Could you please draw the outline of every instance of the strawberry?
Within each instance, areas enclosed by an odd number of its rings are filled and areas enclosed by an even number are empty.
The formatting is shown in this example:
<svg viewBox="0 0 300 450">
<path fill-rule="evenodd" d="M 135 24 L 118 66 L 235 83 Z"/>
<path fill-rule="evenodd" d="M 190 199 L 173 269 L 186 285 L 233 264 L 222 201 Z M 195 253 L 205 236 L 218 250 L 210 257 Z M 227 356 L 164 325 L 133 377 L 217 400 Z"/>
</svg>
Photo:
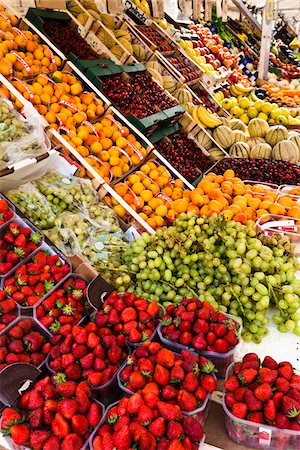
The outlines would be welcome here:
<svg viewBox="0 0 300 450">
<path fill-rule="evenodd" d="M 262 383 L 264 384 L 259 385 L 254 391 L 256 398 L 263 402 L 265 402 L 271 398 L 272 396 L 272 389 L 270 385 L 266 383 Z"/>
<path fill-rule="evenodd" d="M 207 392 L 211 393 L 217 389 L 217 381 L 215 377 L 211 374 L 204 374 L 201 378 L 200 383 L 201 385 Z"/>
<path fill-rule="evenodd" d="M 256 377 L 258 373 L 258 371 L 254 369 L 242 369 L 238 376 L 242 384 L 247 384 L 249 385 Z"/>
<path fill-rule="evenodd" d="M 163 348 L 157 353 L 157 364 L 158 364 L 166 368 L 170 368 L 174 366 L 175 358 L 175 357 L 174 353 L 167 349 Z"/>
<path fill-rule="evenodd" d="M 82 438 L 76 434 L 74 433 L 70 433 L 72 434 L 67 435 L 63 441 L 62 442 L 61 446 L 61 450 L 81 450 L 84 444 L 84 442 Z"/>
<path fill-rule="evenodd" d="M 60 441 L 58 437 L 53 435 L 48 438 L 43 447 L 43 450 L 60 450 Z"/>
<path fill-rule="evenodd" d="M 276 391 L 273 395 L 272 399 L 275 405 L 277 411 L 278 410 L 279 410 L 281 406 L 283 395 L 283 393 L 281 392 Z"/>
<path fill-rule="evenodd" d="M 112 436 L 115 447 L 121 450 L 124 449 L 130 448 L 131 446 L 132 441 L 132 437 L 128 426 L 124 426 L 120 431 L 114 432 L 113 436 Z"/>
<path fill-rule="evenodd" d="M 243 362 L 252 361 L 259 361 L 259 358 L 257 354 L 255 353 L 249 353 L 245 355 L 244 356 L 242 360 Z"/>
<path fill-rule="evenodd" d="M 171 420 L 169 423 L 168 421 L 166 433 L 168 439 L 172 441 L 172 440 L 176 439 L 180 439 L 184 433 L 184 431 L 183 426 L 179 423 L 175 421 Z"/>
<path fill-rule="evenodd" d="M 144 426 L 146 426 L 150 424 L 153 419 L 153 415 L 152 411 L 149 407 L 145 405 L 141 405 L 139 409 L 137 418 L 139 423 Z"/>
<path fill-rule="evenodd" d="M 67 419 L 71 419 L 78 411 L 79 407 L 79 405 L 77 401 L 72 399 L 65 399 L 65 400 L 60 401 L 58 410 L 61 415 L 65 418 Z"/>
<path fill-rule="evenodd" d="M 159 417 L 154 420 L 151 423 L 148 428 L 148 429 L 152 434 L 158 438 L 160 438 L 164 436 L 165 432 L 165 420 L 163 417 Z"/>
<path fill-rule="evenodd" d="M 170 450 L 185 450 L 185 448 L 181 444 L 179 439 L 177 439 L 173 440 L 168 446 L 167 449 Z"/>
<path fill-rule="evenodd" d="M 13 442 L 17 445 L 24 445 L 29 442 L 30 434 L 30 430 L 28 426 L 24 424 L 17 424 L 10 427 L 9 432 L 12 438 Z M 3 433 L 6 434 L 8 433 Z"/>
<path fill-rule="evenodd" d="M 52 422 L 51 427 L 53 434 L 61 438 L 64 438 L 70 434 L 70 428 L 68 423 L 60 413 L 56 413 L 56 414 L 53 421 Z"/>
<path fill-rule="evenodd" d="M 230 409 L 235 402 L 236 404 L 236 400 L 234 395 L 231 391 L 230 393 L 226 393 L 225 396 L 225 400 L 226 406 Z"/>
<path fill-rule="evenodd" d="M 185 377 L 185 373 L 181 366 L 178 365 L 171 368 L 170 377 L 170 382 L 173 383 L 179 383 L 183 381 Z"/>
<path fill-rule="evenodd" d="M 178 404 L 180 408 L 184 411 L 192 411 L 196 409 L 197 407 L 197 401 L 196 397 L 192 394 L 183 389 L 179 391 L 177 399 Z"/>
<path fill-rule="evenodd" d="M 143 402 L 141 395 L 138 393 L 134 393 L 129 399 L 127 407 L 127 410 L 129 414 L 136 414 L 138 411 Z"/>
<path fill-rule="evenodd" d="M 293 388 L 298 389 L 299 392 L 300 390 L 300 375 L 294 374 L 293 375 L 290 381 L 290 387 Z M 1 308 L 1 303 L 0 306 Z"/>
<path fill-rule="evenodd" d="M 277 412 L 275 419 L 275 425 L 277 428 L 284 429 L 289 429 L 290 425 L 290 421 L 283 413 L 279 412 Z"/>
<path fill-rule="evenodd" d="M 85 416 L 78 414 L 79 415 L 74 415 L 71 419 L 71 425 L 73 432 L 80 436 L 84 436 L 87 432 L 89 427 L 89 424 L 87 419 Z"/>
<path fill-rule="evenodd" d="M 34 430 L 36 431 L 31 431 L 30 436 L 30 447 L 34 450 L 40 450 L 44 448 L 44 445 L 50 436 L 50 434 L 48 431 L 44 430 Z"/>
<path fill-rule="evenodd" d="M 235 392 L 238 387 L 240 386 L 240 382 L 238 377 L 235 375 L 230 375 L 227 379 L 224 384 L 224 386 L 228 391 Z"/>
<path fill-rule="evenodd" d="M 249 411 L 258 411 L 262 409 L 262 402 L 256 398 L 252 391 L 249 389 L 247 389 L 244 396 L 244 402 L 247 404 Z"/>
<path fill-rule="evenodd" d="M 159 412 L 163 418 L 169 421 L 172 420 L 179 420 L 182 418 L 182 414 L 180 409 L 178 405 L 173 405 L 160 401 L 159 401 L 157 405 Z"/>
<path fill-rule="evenodd" d="M 34 389 L 31 391 L 30 392 L 28 400 L 27 407 L 30 410 L 34 410 L 43 407 L 44 403 L 44 400 L 42 396 L 37 390 Z"/>
<path fill-rule="evenodd" d="M 159 386 L 164 386 L 170 383 L 170 375 L 168 370 L 159 364 L 157 364 L 155 368 L 153 379 Z"/>
<path fill-rule="evenodd" d="M 193 442 L 199 443 L 202 440 L 204 433 L 203 429 L 199 422 L 192 417 L 190 416 L 191 417 L 186 417 L 183 422 L 183 426 L 184 432 L 189 439 Z"/>
<path fill-rule="evenodd" d="M 281 377 L 282 377 L 289 381 L 292 377 L 294 372 L 293 369 L 292 365 L 288 362 L 283 362 L 279 364 L 278 369 L 278 376 Z"/>
<path fill-rule="evenodd" d="M 281 410 L 283 414 L 289 418 L 293 418 L 297 416 L 300 414 L 300 403 L 296 401 L 296 400 L 292 398 L 287 396 L 283 396 L 282 401 Z"/>
<path fill-rule="evenodd" d="M 274 384 L 274 386 L 278 392 L 283 392 L 281 393 L 285 394 L 289 391 L 290 387 L 290 385 L 287 379 L 282 377 L 278 377 Z"/>
<path fill-rule="evenodd" d="M 4 429 L 9 426 L 13 424 L 13 423 L 17 424 L 22 418 L 19 412 L 17 411 L 13 408 L 5 408 L 3 411 L 2 415 L 1 428 Z M 0 201 L 1 203 L 1 198 Z"/>
<path fill-rule="evenodd" d="M 92 403 L 89 409 L 86 417 L 87 417 L 89 427 L 95 428 L 98 424 L 100 421 L 102 416 L 101 413 L 100 407 L 96 402 Z"/>
<path fill-rule="evenodd" d="M 253 412 L 248 415 L 247 420 L 251 421 L 252 422 L 263 424 L 265 423 L 264 415 L 260 412 L 256 411 L 257 412 Z"/>
<path fill-rule="evenodd" d="M 259 377 L 260 383 L 266 383 L 271 384 L 275 382 L 277 378 L 277 370 L 270 369 L 265 367 L 263 367 L 259 369 Z"/>
<path fill-rule="evenodd" d="M 276 414 L 276 407 L 274 401 L 271 399 L 270 399 L 265 403 L 264 408 L 264 415 L 265 419 L 271 422 L 272 422 L 275 420 Z"/>
<path fill-rule="evenodd" d="M 133 391 L 136 391 L 143 388 L 144 387 L 146 383 L 146 379 L 141 373 L 137 372 L 133 372 L 129 377 L 129 382 L 131 387 Z"/>
<path fill-rule="evenodd" d="M 183 385 L 182 384 L 183 389 L 187 390 L 189 392 L 195 392 L 199 384 L 198 379 L 194 373 L 193 372 L 189 372 L 185 377 Z"/>
<path fill-rule="evenodd" d="M 178 392 L 176 388 L 170 385 L 166 385 L 168 386 L 164 386 L 161 393 L 162 398 L 167 401 L 169 400 L 173 400 L 177 398 Z"/>
<path fill-rule="evenodd" d="M 241 419 L 243 419 L 246 417 L 247 413 L 247 406 L 246 404 L 241 402 L 236 402 L 238 403 L 233 404 L 232 409 L 232 414 L 237 417 Z"/>
</svg>

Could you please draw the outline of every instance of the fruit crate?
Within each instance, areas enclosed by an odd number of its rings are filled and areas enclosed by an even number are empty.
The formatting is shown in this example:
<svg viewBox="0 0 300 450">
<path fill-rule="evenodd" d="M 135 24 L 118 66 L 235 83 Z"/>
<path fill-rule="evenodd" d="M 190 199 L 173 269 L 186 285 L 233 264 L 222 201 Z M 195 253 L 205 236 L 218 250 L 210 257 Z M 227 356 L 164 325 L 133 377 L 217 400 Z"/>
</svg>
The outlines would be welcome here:
<svg viewBox="0 0 300 450">
<path fill-rule="evenodd" d="M 40 232 L 38 230 L 31 222 L 25 219 L 23 220 L 19 217 L 15 215 L 11 220 L 7 222 L 1 227 L 0 228 L 0 240 L 2 240 L 6 233 L 10 232 L 9 231 L 8 226 L 9 228 L 10 223 L 15 223 L 19 224 L 21 228 L 29 228 L 30 230 L 30 235 L 36 233 L 40 235 L 40 242 L 41 243 L 37 244 L 37 249 L 43 244 L 44 240 L 43 234 Z M 15 263 L 14 263 L 12 268 L 7 272 L 3 275 L 0 274 L 0 283 L 3 276 L 8 277 L 19 267 L 28 259 L 32 256 L 33 252 L 32 250 L 28 255 L 28 256 L 20 260 L 17 264 Z"/>
<path fill-rule="evenodd" d="M 184 108 L 178 104 L 178 102 L 165 90 L 165 96 L 178 105 L 163 110 L 154 105 L 154 108 L 158 111 L 143 118 L 138 118 L 131 113 L 122 112 L 125 117 L 143 133 L 144 133 L 148 136 L 154 132 L 159 126 L 167 126 L 177 121 L 180 116 L 184 113 Z M 120 76 L 122 82 L 127 82 L 131 78 L 131 73 L 148 75 L 152 77 L 150 73 L 146 69 L 144 65 L 141 64 L 133 67 L 127 66 L 122 66 L 123 71 Z M 99 77 L 99 71 L 95 69 L 91 69 L 86 73 L 96 87 L 103 91 L 103 86 L 100 74 L 100 79 Z M 118 106 L 115 105 L 118 110 Z M 157 82 L 153 79 L 157 84 Z"/>
<path fill-rule="evenodd" d="M 105 56 L 103 51 L 107 48 L 101 44 L 92 46 L 93 41 L 93 37 L 90 31 L 81 32 L 81 25 L 69 12 L 54 11 L 39 9 L 29 8 L 26 17 L 31 24 L 39 31 L 39 35 L 46 37 L 48 41 L 47 44 L 54 50 L 60 49 L 60 43 L 52 39 L 47 33 L 45 29 L 45 20 L 50 19 L 65 22 L 73 29 L 73 32 L 78 33 L 82 43 L 85 42 L 86 48 L 89 48 L 90 55 L 88 59 L 97 59 Z M 59 50 L 67 59 L 71 59 L 72 53 L 64 55 L 63 50 Z M 74 55 L 73 54 L 73 58 L 81 57 Z M 107 55 L 113 58 L 113 55 Z"/>
<path fill-rule="evenodd" d="M 185 83 L 189 86 L 192 86 L 200 82 L 200 80 L 202 73 L 201 69 L 195 64 L 193 60 L 189 59 L 187 56 L 183 55 L 179 49 L 177 48 L 174 53 L 170 56 L 160 55 L 160 59 L 164 60 L 167 65 L 171 68 L 179 81 Z"/>
<path fill-rule="evenodd" d="M 47 251 L 50 256 L 58 255 L 60 260 L 61 260 L 62 264 L 69 264 L 69 274 L 71 271 L 71 264 L 69 260 L 63 255 L 62 255 L 60 251 L 50 246 L 44 242 L 44 243 L 19 265 L 19 269 L 23 265 L 29 263 L 36 254 L 41 251 Z M 21 315 L 33 316 L 33 306 L 27 306 L 17 303 L 16 305 L 19 310 Z M 3 276 L 0 282 L 1 289 L 4 289 L 5 285 L 5 281 L 13 276 L 16 269 L 16 267 L 13 272 L 8 276 L 7 275 Z M 58 283 L 55 283 L 47 294 L 43 295 L 41 299 L 45 299 L 46 295 L 50 294 L 56 287 Z"/>
<path fill-rule="evenodd" d="M 112 403 L 107 407 L 107 408 L 103 417 L 101 421 L 95 429 L 91 435 L 88 442 L 89 442 L 89 449 L 92 450 L 94 449 L 94 443 L 93 445 L 94 440 L 97 435 L 98 431 L 101 426 L 105 424 L 107 415 L 112 408 L 118 405 L 119 401 L 116 402 Z M 199 442 L 198 450 L 204 450 L 204 446 L 205 436 L 204 434 L 203 437 L 200 443 Z"/>
<path fill-rule="evenodd" d="M 36 351 L 40 353 L 44 344 L 48 342 L 50 342 L 51 336 L 51 335 L 45 327 L 34 319 L 33 317 L 23 316 L 25 315 L 19 315 L 16 319 L 7 326 L 4 330 L 0 332 L 0 336 L 7 335 L 12 328 L 20 323 L 20 321 L 27 320 L 31 321 L 31 328 L 29 332 L 32 331 L 40 333 L 44 338 L 44 343 L 40 345 L 40 347 Z M 39 370 L 43 369 L 44 366 L 46 362 L 47 355 L 46 354 L 42 362 L 37 366 L 36 366 Z M 24 332 L 25 335 L 28 332 Z M 13 350 L 12 353 L 14 353 Z"/>
<path fill-rule="evenodd" d="M 152 46 L 157 48 L 156 49 L 161 55 L 169 56 L 174 54 L 176 50 L 176 44 L 157 27 L 155 23 L 151 21 L 151 23 L 146 25 L 132 24 L 132 26 L 136 31 L 137 34 L 147 43 L 151 43 Z"/>
<path fill-rule="evenodd" d="M 158 326 L 157 333 L 161 342 L 168 348 L 173 351 L 178 352 L 184 349 L 189 350 L 193 354 L 197 354 L 199 353 L 207 358 L 213 362 L 215 366 L 218 371 L 217 374 L 218 378 L 224 378 L 228 367 L 233 361 L 234 356 L 235 352 L 235 348 L 225 353 L 221 353 L 209 351 L 196 352 L 193 348 L 185 346 L 179 343 L 177 343 L 163 337 L 161 329 L 162 325 Z M 240 326 L 238 331 L 240 338 L 242 331 L 242 323 L 235 317 L 229 314 L 223 314 L 230 320 L 234 320 Z"/>
<path fill-rule="evenodd" d="M 246 446 L 247 447 L 252 447 L 261 449 L 280 450 L 284 448 L 287 449 L 296 449 L 300 448 L 300 432 L 287 429 L 281 429 L 264 424 L 260 424 L 236 417 L 229 411 L 225 403 L 225 388 L 223 391 L 222 404 L 225 415 L 225 425 L 230 439 L 235 442 Z M 226 374 L 226 379 L 233 374 L 233 368 L 234 364 L 231 364 L 228 368 Z"/>
</svg>

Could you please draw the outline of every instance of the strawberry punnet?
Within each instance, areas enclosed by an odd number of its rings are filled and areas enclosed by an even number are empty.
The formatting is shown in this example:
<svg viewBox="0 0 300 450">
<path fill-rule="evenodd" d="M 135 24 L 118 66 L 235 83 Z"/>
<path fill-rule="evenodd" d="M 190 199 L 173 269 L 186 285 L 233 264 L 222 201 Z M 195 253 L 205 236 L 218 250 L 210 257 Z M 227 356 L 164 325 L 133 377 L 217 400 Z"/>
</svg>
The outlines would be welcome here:
<svg viewBox="0 0 300 450">
<path fill-rule="evenodd" d="M 59 282 L 69 273 L 69 265 L 63 262 L 57 254 L 51 255 L 45 250 L 39 251 L 27 262 L 14 271 L 12 275 L 5 279 L 4 284 L 4 289 L 0 293 L 0 300 L 3 296 L 3 299 L 12 298 L 18 303 L 23 306 L 33 306 Z"/>
<path fill-rule="evenodd" d="M 11 210 L 6 200 L 0 198 L 0 226 L 1 226 L 13 218 L 14 214 Z"/>
<path fill-rule="evenodd" d="M 224 398 L 226 406 L 233 415 L 239 418 L 258 423 L 270 425 L 279 428 L 300 431 L 300 384 L 298 381 L 299 375 L 295 374 L 293 368 L 289 362 L 282 362 L 278 364 L 273 358 L 266 356 L 261 364 L 258 356 L 254 353 L 244 355 L 243 361 L 233 365 L 232 373 L 225 381 L 224 386 L 226 393 Z M 248 368 L 250 364 L 256 363 L 257 369 Z"/>
<path fill-rule="evenodd" d="M 184 299 L 178 307 L 174 308 L 174 304 L 167 307 L 166 313 L 161 320 L 162 324 L 161 331 L 163 338 L 167 339 L 200 352 L 205 351 L 215 352 L 224 354 L 233 349 L 239 343 L 239 324 L 234 320 L 228 318 L 225 314 L 216 311 L 206 302 L 202 302 L 197 299 Z"/>
<path fill-rule="evenodd" d="M 207 398 L 208 394 L 213 392 L 217 386 L 217 381 L 213 374 L 214 370 L 214 365 L 203 356 L 198 357 L 185 350 L 182 351 L 181 355 L 176 355 L 171 351 L 154 342 L 146 342 L 136 349 L 134 353 L 128 357 L 127 364 L 122 370 L 118 376 L 121 384 L 127 391 L 136 392 L 143 392 L 145 396 L 145 401 L 151 404 L 153 399 L 149 394 L 157 396 L 163 401 L 171 401 L 178 404 L 183 411 L 191 411 L 201 407 L 204 402 Z"/>
<path fill-rule="evenodd" d="M 149 340 L 152 336 L 157 326 L 160 312 L 159 305 L 155 302 L 149 302 L 146 300 L 138 297 L 134 294 L 126 292 L 121 298 L 116 292 L 113 292 L 103 304 L 101 310 L 97 313 L 95 321 L 98 327 L 104 330 L 108 329 L 117 334 L 121 333 L 124 334 L 126 341 L 131 344 L 135 344 Z"/>
<path fill-rule="evenodd" d="M 69 382 L 61 375 L 52 378 L 48 376 L 39 380 L 31 390 L 27 391 L 20 397 L 17 408 L 4 408 L 1 425 L 3 434 L 11 437 L 14 443 L 18 445 L 25 445 L 34 450 L 80 450 L 102 418 L 102 406 L 91 398 L 92 391 L 87 382 L 77 383 Z"/>
<path fill-rule="evenodd" d="M 195 450 L 199 448 L 199 444 L 202 439 L 204 434 L 201 425 L 192 417 L 184 417 L 178 405 L 174 405 L 169 403 L 158 400 L 150 407 L 146 402 L 145 395 L 138 393 L 134 393 L 131 397 L 122 399 L 114 406 L 109 409 L 106 415 L 105 423 L 100 427 L 93 441 L 93 450 L 100 450 L 119 449 L 126 450 L 137 446 L 142 450 L 159 450 L 176 449 Z"/>
<path fill-rule="evenodd" d="M 30 363 L 38 367 L 45 359 L 50 350 L 50 344 L 46 338 L 38 331 L 35 331 L 35 322 L 29 318 L 17 322 L 10 330 L 0 336 L 0 359 L 1 369 L 12 363 L 19 362 Z"/>
<path fill-rule="evenodd" d="M 66 335 L 71 331 L 71 327 L 77 323 L 89 309 L 86 296 L 86 290 L 87 284 L 85 280 L 77 279 L 72 276 L 68 278 L 65 282 L 41 303 L 41 304 L 37 306 L 36 315 L 40 322 L 53 334 L 59 334 Z"/>
<path fill-rule="evenodd" d="M 101 330 L 99 330 L 94 322 L 90 322 L 84 326 L 74 325 L 71 332 L 67 334 L 64 340 L 51 348 L 51 360 L 48 366 L 55 372 L 65 374 L 66 378 L 71 381 L 88 380 L 89 384 L 94 387 L 99 387 L 109 382 L 116 373 L 126 358 L 125 343 L 123 336 L 118 336 L 101 334 Z"/>
</svg>

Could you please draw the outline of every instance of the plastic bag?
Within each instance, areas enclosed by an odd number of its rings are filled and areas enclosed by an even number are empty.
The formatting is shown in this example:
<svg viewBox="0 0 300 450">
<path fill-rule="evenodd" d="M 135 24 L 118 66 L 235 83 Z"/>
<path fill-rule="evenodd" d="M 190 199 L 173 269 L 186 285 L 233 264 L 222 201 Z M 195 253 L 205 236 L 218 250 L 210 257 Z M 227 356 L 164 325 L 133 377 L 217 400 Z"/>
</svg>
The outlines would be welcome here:
<svg viewBox="0 0 300 450">
<path fill-rule="evenodd" d="M 0 131 L 0 160 L 2 165 L 10 165 L 27 158 L 39 156 L 49 150 L 50 150 L 51 146 L 49 139 L 45 134 L 41 117 L 31 104 L 26 105 L 23 110 L 24 117 L 17 113 L 13 112 L 9 109 L 9 104 L 2 101 L 2 109 L 4 109 L 4 118 L 7 113 L 7 107 L 10 112 L 9 114 L 11 122 L 13 122 L 8 129 Z M 4 129 L 7 125 L 3 125 Z"/>
<path fill-rule="evenodd" d="M 44 230 L 45 237 L 46 235 L 51 241 L 64 255 L 68 256 L 72 256 L 76 254 L 81 252 L 80 244 L 75 233 L 71 230 L 66 228 L 62 228 L 55 225 L 52 229 Z"/>
<path fill-rule="evenodd" d="M 55 227 L 58 229 L 61 236 L 66 236 L 67 238 L 69 232 L 73 232 L 77 239 L 79 251 L 82 248 L 89 235 L 92 231 L 91 225 L 87 219 L 84 215 L 78 212 L 74 213 L 66 211 L 57 216 L 55 222 Z"/>
<path fill-rule="evenodd" d="M 96 202 L 99 198 L 90 181 L 85 179 L 73 176 L 64 176 L 63 174 L 56 172 L 50 172 L 45 175 L 35 182 L 37 187 L 48 199 L 52 203 L 57 206 L 60 211 L 68 210 L 69 211 L 74 211 L 77 209 L 82 209 L 87 208 L 92 204 Z"/>
<path fill-rule="evenodd" d="M 55 213 L 51 204 L 47 200 L 37 189 L 33 183 L 27 183 L 22 185 L 19 189 L 8 191 L 6 195 L 31 221 L 41 229 L 45 229 L 52 228 L 55 222 Z"/>
<path fill-rule="evenodd" d="M 117 267 L 121 262 L 121 256 L 126 245 L 126 242 L 122 239 L 124 239 L 124 234 L 120 228 L 117 232 L 111 233 L 100 233 L 95 230 L 91 233 L 88 238 L 83 244 L 82 249 L 82 253 L 95 268 L 100 268 L 109 264 L 107 263 L 113 264 L 113 267 Z"/>
</svg>

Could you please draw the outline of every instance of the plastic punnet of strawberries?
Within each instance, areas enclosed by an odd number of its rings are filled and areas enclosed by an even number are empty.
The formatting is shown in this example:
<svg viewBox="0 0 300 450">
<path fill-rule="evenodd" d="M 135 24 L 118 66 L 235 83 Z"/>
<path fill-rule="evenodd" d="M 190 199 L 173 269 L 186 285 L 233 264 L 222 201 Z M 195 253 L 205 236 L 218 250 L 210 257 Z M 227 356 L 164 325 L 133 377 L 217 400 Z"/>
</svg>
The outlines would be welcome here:
<svg viewBox="0 0 300 450">
<path fill-rule="evenodd" d="M 93 450 L 99 450 L 120 449 L 125 450 L 133 448 L 137 445 L 140 450 L 198 450 L 200 442 L 204 435 L 202 427 L 193 417 L 184 417 L 178 405 L 160 401 L 158 397 L 149 399 L 138 393 L 134 393 L 130 398 L 122 398 L 119 403 L 111 408 L 106 415 L 105 422 L 99 429 L 96 436 L 93 440 Z"/>
<path fill-rule="evenodd" d="M 224 384 L 225 392 L 224 402 L 227 408 L 233 415 L 239 419 L 243 419 L 260 424 L 270 425 L 282 429 L 300 431 L 300 375 L 296 374 L 291 364 L 286 361 L 278 363 L 270 356 L 266 356 L 262 362 L 255 353 L 249 353 L 243 357 L 242 361 L 234 364 Z M 299 446 L 291 447 L 286 443 L 286 448 L 299 448 Z M 300 433 L 298 439 L 298 444 L 300 441 Z"/>
<path fill-rule="evenodd" d="M 227 317 L 224 313 L 215 311 L 208 302 L 192 298 L 193 299 L 184 299 L 179 306 L 173 304 L 168 306 L 165 314 L 162 319 L 161 333 L 164 338 L 199 351 L 207 351 L 220 353 L 224 354 L 231 350 L 238 344 L 239 340 L 238 331 L 240 327 L 239 323 L 232 319 Z"/>
<path fill-rule="evenodd" d="M 0 275 L 5 275 L 21 261 L 25 259 L 31 253 L 37 249 L 41 242 L 42 238 L 40 232 L 34 232 L 28 227 L 23 227 L 18 221 L 11 221 L 5 228 L 1 230 L 0 237 Z"/>
<path fill-rule="evenodd" d="M 141 392 L 146 396 L 158 396 L 162 401 L 176 403 L 182 411 L 190 412 L 200 408 L 207 399 L 209 394 L 216 390 L 217 386 L 216 376 L 212 374 L 215 371 L 213 363 L 203 356 L 198 357 L 185 350 L 179 355 L 167 349 L 162 347 L 160 343 L 154 342 L 146 342 L 136 349 L 134 353 L 128 357 L 127 364 L 120 373 L 119 380 L 126 389 L 132 392 Z M 204 422 L 205 416 L 202 417 Z"/>
<path fill-rule="evenodd" d="M 6 332 L 0 336 L 0 371 L 5 367 L 10 364 L 18 362 L 29 363 L 38 366 L 44 362 L 50 350 L 50 343 L 40 331 L 36 328 L 34 320 L 30 319 L 25 319 L 19 321 Z"/>
<path fill-rule="evenodd" d="M 77 381 L 87 379 L 92 387 L 101 387 L 111 380 L 127 357 L 124 334 L 116 336 L 111 334 L 107 335 L 102 334 L 94 322 L 89 322 L 85 327 L 76 325 L 72 327 L 72 331 L 65 337 L 64 341 L 56 345 L 51 348 L 51 360 L 48 366 L 55 372 L 63 373 L 68 380 Z M 58 334 L 52 340 L 56 338 L 60 339 Z"/>
<path fill-rule="evenodd" d="M 16 302 L 23 306 L 33 306 L 48 292 L 69 273 L 70 269 L 68 264 L 62 261 L 57 254 L 52 255 L 51 256 L 47 250 L 40 250 L 32 258 L 13 272 L 12 275 L 5 279 L 4 284 L 4 289 L 0 293 L 0 299 L 4 300 L 11 297 Z"/>
<path fill-rule="evenodd" d="M 10 208 L 6 200 L 1 198 L 0 199 L 0 226 L 1 226 L 13 218 L 14 214 L 14 213 Z"/>
<path fill-rule="evenodd" d="M 4 330 L 8 324 L 9 325 L 13 320 L 15 320 L 17 316 L 16 307 L 15 301 L 11 298 L 6 299 L 6 292 L 0 290 L 0 332 Z"/>
<path fill-rule="evenodd" d="M 38 381 L 31 390 L 26 391 L 19 399 L 17 408 L 5 408 L 2 415 L 1 430 L 5 436 L 10 436 L 16 445 L 25 445 L 33 450 L 81 450 L 94 429 L 99 423 L 102 417 L 102 405 L 94 401 L 91 397 L 91 389 L 86 380 L 78 384 L 73 381 L 66 381 L 61 377 L 52 379 L 48 376 Z"/>
<path fill-rule="evenodd" d="M 120 334 L 118 333 L 124 334 L 126 341 L 130 344 L 136 344 L 149 339 L 152 337 L 158 323 L 160 311 L 159 305 L 155 302 L 150 302 L 145 299 L 138 297 L 132 293 L 124 293 L 122 297 L 114 291 L 103 304 L 102 308 L 97 314 L 95 320 L 96 325 L 101 329 L 114 333 Z"/>
<path fill-rule="evenodd" d="M 36 309 L 36 318 L 53 334 L 59 334 L 65 336 L 72 331 L 72 326 L 76 324 L 90 308 L 89 307 L 87 302 L 86 293 L 87 282 L 85 280 L 71 276 L 60 287 L 52 292 Z"/>
</svg>

